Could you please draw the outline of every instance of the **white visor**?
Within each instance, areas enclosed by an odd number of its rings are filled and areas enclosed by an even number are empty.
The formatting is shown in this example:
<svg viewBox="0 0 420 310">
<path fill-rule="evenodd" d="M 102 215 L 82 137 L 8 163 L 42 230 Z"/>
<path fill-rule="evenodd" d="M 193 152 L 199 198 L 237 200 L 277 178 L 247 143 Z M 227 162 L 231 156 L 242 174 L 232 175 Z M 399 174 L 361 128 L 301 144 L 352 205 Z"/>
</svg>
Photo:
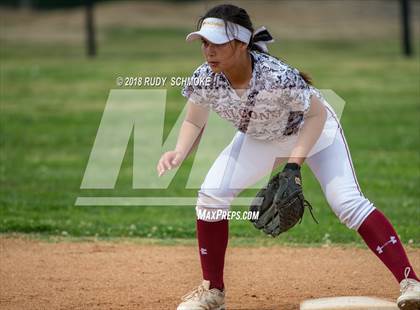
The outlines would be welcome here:
<svg viewBox="0 0 420 310">
<path fill-rule="evenodd" d="M 188 42 L 192 41 L 197 39 L 204 38 L 212 43 L 217 44 L 223 44 L 236 39 L 247 44 L 249 43 L 252 35 L 252 32 L 246 28 L 240 25 L 228 21 L 227 30 L 225 27 L 225 23 L 222 19 L 216 18 L 207 18 L 203 20 L 201 27 L 199 31 L 193 32 L 187 35 L 186 40 Z"/>
</svg>

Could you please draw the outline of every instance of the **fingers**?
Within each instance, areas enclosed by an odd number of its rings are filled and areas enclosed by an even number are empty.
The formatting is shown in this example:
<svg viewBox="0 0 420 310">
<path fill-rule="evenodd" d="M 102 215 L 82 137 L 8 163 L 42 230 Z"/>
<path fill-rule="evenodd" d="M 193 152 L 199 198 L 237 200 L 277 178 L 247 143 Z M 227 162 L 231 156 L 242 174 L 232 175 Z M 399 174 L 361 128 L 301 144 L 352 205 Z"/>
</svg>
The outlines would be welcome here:
<svg viewBox="0 0 420 310">
<path fill-rule="evenodd" d="M 172 156 L 163 155 L 157 166 L 157 170 L 158 174 L 159 177 L 163 175 L 166 170 L 170 170 L 176 166 L 179 159 L 176 159 L 176 155 L 172 160 Z"/>
<path fill-rule="evenodd" d="M 164 163 L 164 158 L 166 157 L 162 156 L 158 163 L 157 168 L 157 172 L 159 177 L 162 176 L 167 169 Z"/>
<path fill-rule="evenodd" d="M 158 175 L 159 177 L 163 175 L 164 174 L 166 170 L 170 170 L 172 168 L 170 167 L 169 167 L 162 162 L 163 163 L 160 163 L 158 170 Z"/>
<path fill-rule="evenodd" d="M 160 159 L 157 166 L 157 171 L 159 178 L 164 172 L 164 168 Z"/>
<path fill-rule="evenodd" d="M 167 170 L 173 169 L 172 168 L 172 163 L 171 165 L 170 160 L 169 158 L 165 158 L 163 161 L 163 165 L 166 171 Z"/>
</svg>

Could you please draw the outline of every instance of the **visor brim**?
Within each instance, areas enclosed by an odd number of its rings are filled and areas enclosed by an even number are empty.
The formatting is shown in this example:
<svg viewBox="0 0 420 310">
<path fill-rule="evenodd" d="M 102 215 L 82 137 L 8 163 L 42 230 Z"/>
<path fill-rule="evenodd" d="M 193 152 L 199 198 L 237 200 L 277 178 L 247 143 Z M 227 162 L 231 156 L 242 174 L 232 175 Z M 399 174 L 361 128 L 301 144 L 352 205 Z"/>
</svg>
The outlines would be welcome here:
<svg viewBox="0 0 420 310">
<path fill-rule="evenodd" d="M 230 39 L 225 35 L 223 35 L 214 31 L 205 31 L 203 28 L 199 31 L 193 32 L 187 35 L 186 40 L 188 42 L 203 38 L 210 42 L 214 44 L 223 44 L 233 40 L 234 38 Z"/>
</svg>

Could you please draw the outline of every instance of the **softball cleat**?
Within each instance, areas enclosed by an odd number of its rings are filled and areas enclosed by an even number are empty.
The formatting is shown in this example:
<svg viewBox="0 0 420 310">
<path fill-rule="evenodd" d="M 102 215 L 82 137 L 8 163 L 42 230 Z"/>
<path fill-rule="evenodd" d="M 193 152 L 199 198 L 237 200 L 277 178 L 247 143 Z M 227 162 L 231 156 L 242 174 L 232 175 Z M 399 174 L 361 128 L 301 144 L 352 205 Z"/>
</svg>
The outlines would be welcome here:
<svg viewBox="0 0 420 310">
<path fill-rule="evenodd" d="M 177 308 L 177 310 L 226 310 L 225 305 L 225 290 L 221 291 L 215 288 L 209 289 L 210 285 L 210 281 L 203 280 L 202 284 L 196 289 L 187 294 L 182 297 L 182 302 Z"/>
<path fill-rule="evenodd" d="M 414 279 L 408 278 L 408 275 L 410 271 L 410 267 L 405 268 L 405 279 L 400 282 L 400 287 L 401 295 L 397 300 L 397 304 L 400 310 L 420 310 L 420 282 Z"/>
</svg>

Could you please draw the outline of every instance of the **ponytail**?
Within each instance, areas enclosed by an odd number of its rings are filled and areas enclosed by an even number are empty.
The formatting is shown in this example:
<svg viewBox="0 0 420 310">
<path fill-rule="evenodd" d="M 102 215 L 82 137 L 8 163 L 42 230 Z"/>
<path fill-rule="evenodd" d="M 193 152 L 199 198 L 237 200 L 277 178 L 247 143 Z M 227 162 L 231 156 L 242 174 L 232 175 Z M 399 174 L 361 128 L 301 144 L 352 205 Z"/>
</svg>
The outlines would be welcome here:
<svg viewBox="0 0 420 310">
<path fill-rule="evenodd" d="M 299 72 L 300 75 L 305 82 L 310 85 L 313 85 L 312 78 L 310 75 L 304 72 Z"/>
<path fill-rule="evenodd" d="M 254 31 L 251 40 L 248 46 L 250 51 L 251 50 L 252 50 L 269 55 L 277 59 L 279 58 L 269 54 L 267 46 L 267 43 L 271 43 L 275 41 L 273 38 L 266 28 L 264 26 Z M 303 72 L 299 72 L 299 73 L 301 77 L 307 84 L 312 85 L 312 79 L 307 73 Z"/>
</svg>

